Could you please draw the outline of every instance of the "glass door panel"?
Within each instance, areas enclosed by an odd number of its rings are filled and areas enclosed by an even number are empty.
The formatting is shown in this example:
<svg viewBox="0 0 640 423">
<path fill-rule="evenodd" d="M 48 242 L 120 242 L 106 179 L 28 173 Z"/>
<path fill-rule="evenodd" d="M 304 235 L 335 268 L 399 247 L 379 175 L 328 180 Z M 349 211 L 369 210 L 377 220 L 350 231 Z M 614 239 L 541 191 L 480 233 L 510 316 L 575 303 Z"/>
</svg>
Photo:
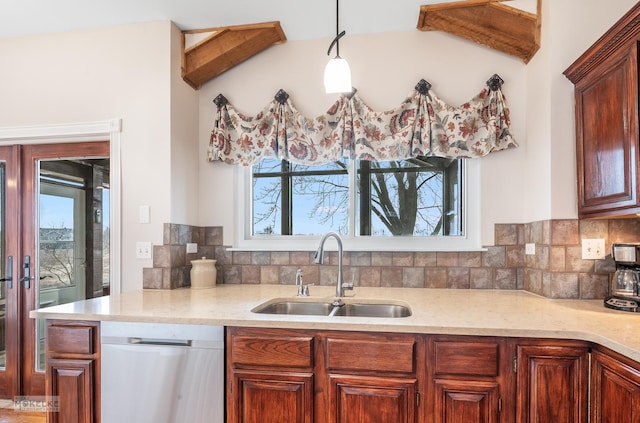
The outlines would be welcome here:
<svg viewBox="0 0 640 423">
<path fill-rule="evenodd" d="M 109 146 L 109 142 L 90 142 L 86 143 L 36 145 L 24 146 L 22 165 L 24 185 L 22 267 L 26 266 L 25 257 L 30 256 L 30 283 L 25 284 L 22 318 L 24 343 L 22 369 L 25 395 L 42 395 L 44 391 L 45 351 L 45 328 L 43 319 L 28 319 L 28 310 L 51 306 L 104 295 L 109 292 L 109 255 L 104 251 L 110 244 L 103 239 L 108 238 Z"/>
<path fill-rule="evenodd" d="M 19 310 L 19 292 L 16 281 L 19 240 L 20 213 L 18 209 L 19 195 L 18 167 L 20 150 L 19 146 L 1 146 L 0 151 L 0 398 L 12 398 L 19 393 L 19 336 L 18 332 Z"/>
</svg>

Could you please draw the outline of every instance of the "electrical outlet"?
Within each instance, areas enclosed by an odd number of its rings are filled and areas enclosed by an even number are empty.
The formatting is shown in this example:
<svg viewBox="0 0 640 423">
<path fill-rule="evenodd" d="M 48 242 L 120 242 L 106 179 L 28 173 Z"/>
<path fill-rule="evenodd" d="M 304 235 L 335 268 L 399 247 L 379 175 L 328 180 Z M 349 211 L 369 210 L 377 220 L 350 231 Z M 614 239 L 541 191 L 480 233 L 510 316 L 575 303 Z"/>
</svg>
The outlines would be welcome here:
<svg viewBox="0 0 640 423">
<path fill-rule="evenodd" d="M 526 243 L 525 246 L 525 254 L 528 255 L 535 255 L 535 243 Z"/>
<path fill-rule="evenodd" d="M 151 242 L 137 242 L 136 245 L 136 258 L 139 259 L 151 259 L 152 257 L 152 246 Z"/>
<path fill-rule="evenodd" d="M 197 253 L 198 244 L 196 243 L 187 243 L 186 246 L 186 253 L 188 254 L 193 253 Z"/>
<path fill-rule="evenodd" d="M 582 239 L 582 259 L 605 259 L 605 243 L 603 238 L 599 238 L 597 239 Z"/>
</svg>

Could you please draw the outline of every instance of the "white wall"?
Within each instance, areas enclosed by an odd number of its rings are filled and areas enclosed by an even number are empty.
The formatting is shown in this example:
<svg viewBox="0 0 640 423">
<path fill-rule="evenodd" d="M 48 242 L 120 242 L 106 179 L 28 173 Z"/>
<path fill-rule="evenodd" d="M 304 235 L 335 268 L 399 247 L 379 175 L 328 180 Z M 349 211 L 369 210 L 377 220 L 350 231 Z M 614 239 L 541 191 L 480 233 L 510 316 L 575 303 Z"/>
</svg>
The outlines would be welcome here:
<svg viewBox="0 0 640 423">
<path fill-rule="evenodd" d="M 308 116 L 323 114 L 336 97 L 323 92 L 322 77 L 329 40 L 293 41 L 271 48 L 205 84 L 200 91 L 191 90 L 179 77 L 178 30 L 169 22 L 156 22 L 43 36 L 0 39 L 0 127 L 74 123 L 122 118 L 122 283 L 124 291 L 141 288 L 142 268 L 151 266 L 151 260 L 135 260 L 135 241 L 146 240 L 161 244 L 164 222 L 225 226 L 225 244 L 231 244 L 237 218 L 230 202 L 234 195 L 232 166 L 206 163 L 205 154 L 215 111 L 212 99 L 223 92 L 236 107 L 248 114 L 256 114 L 281 87 L 287 91 L 298 108 Z M 346 36 L 341 44 L 341 53 L 351 63 L 354 84 L 363 99 L 377 111 L 397 107 L 421 77 L 431 81 L 435 92 L 448 103 L 458 105 L 474 96 L 495 71 L 506 81 L 503 89 L 512 112 L 512 130 L 521 147 L 482 158 L 482 201 L 481 208 L 483 244 L 492 245 L 494 223 L 514 223 L 553 218 L 576 218 L 573 100 L 572 85 L 561 72 L 635 3 L 630 0 L 610 0 L 606 2 L 544 1 L 543 47 L 527 66 L 520 60 L 444 33 L 412 31 L 386 34 Z M 151 224 L 138 224 L 138 206 L 151 205 Z"/>
<path fill-rule="evenodd" d="M 202 157 L 198 153 L 198 92 L 183 81 L 181 74 L 181 55 L 182 37 L 181 32 L 174 24 L 171 29 L 171 151 L 170 155 L 171 165 L 171 218 L 165 223 L 197 224 L 198 218 L 198 165 Z"/>
<path fill-rule="evenodd" d="M 440 32 L 405 32 L 345 37 L 341 47 L 341 56 L 347 59 L 351 66 L 353 83 L 362 99 L 375 110 L 383 111 L 399 106 L 421 78 L 428 80 L 439 97 L 453 105 L 460 105 L 476 95 L 495 72 L 505 80 L 503 88 L 511 113 L 513 134 L 523 148 L 496 153 L 481 159 L 483 195 L 481 209 L 471 211 L 482 215 L 482 238 L 485 243 L 493 243 L 493 222 L 519 222 L 523 220 L 522 209 L 524 190 L 521 166 L 525 158 L 526 146 L 526 66 L 518 59 Z M 285 89 L 298 109 L 309 117 L 324 113 L 337 97 L 325 94 L 322 83 L 324 67 L 327 61 L 326 51 L 330 40 L 322 40 L 289 42 L 271 48 L 205 84 L 200 91 L 200 154 L 204 156 L 216 108 L 212 101 L 218 93 L 223 93 L 236 108 L 248 115 L 255 115 L 268 103 L 279 88 Z M 225 244 L 233 245 L 233 230 L 239 219 L 229 205 L 229 199 L 233 198 L 233 166 L 218 163 L 208 163 L 201 167 L 200 176 L 201 184 L 200 221 L 203 225 L 220 224 L 224 226 Z"/>
<path fill-rule="evenodd" d="M 151 260 L 135 260 L 135 241 L 151 241 L 155 244 L 162 244 L 163 224 L 172 220 L 171 193 L 169 189 L 172 183 L 170 139 L 171 133 L 171 48 L 172 24 L 166 21 L 67 33 L 9 39 L 0 39 L 0 94 L 0 127 L 61 124 L 122 119 L 121 148 L 122 182 L 122 290 L 140 289 L 142 285 L 142 267 L 151 267 Z M 138 209 L 139 205 L 151 205 L 151 224 L 138 224 Z"/>
</svg>

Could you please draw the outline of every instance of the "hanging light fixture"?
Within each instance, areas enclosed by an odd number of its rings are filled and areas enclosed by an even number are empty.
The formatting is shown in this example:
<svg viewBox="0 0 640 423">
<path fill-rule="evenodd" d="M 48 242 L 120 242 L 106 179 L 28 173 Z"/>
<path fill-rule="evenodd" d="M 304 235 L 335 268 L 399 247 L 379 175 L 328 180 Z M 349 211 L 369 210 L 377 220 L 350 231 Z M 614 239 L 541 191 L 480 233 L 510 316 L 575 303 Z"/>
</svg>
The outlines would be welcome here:
<svg viewBox="0 0 640 423">
<path fill-rule="evenodd" d="M 339 0 L 336 0 L 336 36 L 330 44 L 327 54 L 330 56 L 334 45 L 336 46 L 336 56 L 327 63 L 324 73 L 324 82 L 326 93 L 343 93 L 352 91 L 351 72 L 348 64 L 346 60 L 340 57 L 339 52 L 339 39 L 345 35 L 346 31 L 339 32 Z"/>
</svg>

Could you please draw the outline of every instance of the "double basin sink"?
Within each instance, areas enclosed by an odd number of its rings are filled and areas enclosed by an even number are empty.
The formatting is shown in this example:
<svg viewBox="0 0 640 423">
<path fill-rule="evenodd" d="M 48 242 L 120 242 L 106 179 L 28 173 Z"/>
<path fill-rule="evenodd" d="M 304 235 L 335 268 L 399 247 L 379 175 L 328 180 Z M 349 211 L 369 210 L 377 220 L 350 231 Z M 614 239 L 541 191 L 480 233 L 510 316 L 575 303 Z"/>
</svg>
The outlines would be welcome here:
<svg viewBox="0 0 640 423">
<path fill-rule="evenodd" d="M 299 299 L 286 298 L 271 300 L 258 306 L 251 310 L 252 312 L 262 314 L 296 315 L 329 316 L 340 316 L 377 318 L 398 318 L 411 316 L 411 308 L 405 305 L 393 303 L 381 303 L 363 300 L 337 304 L 329 300 L 325 300 L 311 301 Z"/>
</svg>

